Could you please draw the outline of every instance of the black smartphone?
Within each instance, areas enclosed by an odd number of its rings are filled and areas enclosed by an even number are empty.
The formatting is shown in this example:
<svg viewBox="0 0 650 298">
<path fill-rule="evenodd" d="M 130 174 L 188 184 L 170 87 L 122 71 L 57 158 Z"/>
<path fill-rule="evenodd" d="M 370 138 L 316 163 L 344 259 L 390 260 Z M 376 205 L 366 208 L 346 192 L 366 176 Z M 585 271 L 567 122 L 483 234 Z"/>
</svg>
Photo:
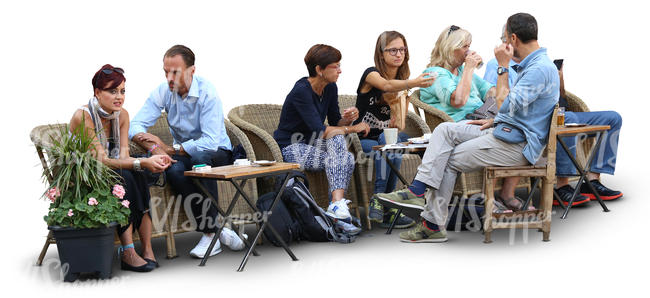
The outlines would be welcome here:
<svg viewBox="0 0 650 298">
<path fill-rule="evenodd" d="M 563 63 L 563 59 L 557 59 L 552 62 L 556 65 L 556 66 L 559 71 L 562 67 Z"/>
</svg>

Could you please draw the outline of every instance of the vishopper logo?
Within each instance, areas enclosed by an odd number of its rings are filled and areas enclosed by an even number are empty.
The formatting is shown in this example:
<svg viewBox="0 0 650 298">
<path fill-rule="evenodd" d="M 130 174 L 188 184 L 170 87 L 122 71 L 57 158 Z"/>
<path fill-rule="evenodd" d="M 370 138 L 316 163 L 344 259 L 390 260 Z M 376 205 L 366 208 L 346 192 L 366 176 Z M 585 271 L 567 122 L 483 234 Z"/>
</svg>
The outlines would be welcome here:
<svg viewBox="0 0 650 298">
<path fill-rule="evenodd" d="M 68 263 L 64 263 L 62 264 L 58 257 L 49 257 L 44 259 L 41 266 L 30 265 L 31 273 L 29 274 L 40 282 L 50 283 L 54 285 L 69 287 L 95 287 L 99 285 L 110 285 L 123 284 L 130 276 L 112 276 L 107 279 L 99 279 L 97 275 L 92 274 L 82 275 L 78 282 L 72 283 L 62 283 L 70 267 Z"/>
<path fill-rule="evenodd" d="M 471 232 L 482 232 L 485 221 L 485 212 L 489 212 L 485 208 L 484 202 L 480 207 L 484 209 L 483 214 L 479 214 L 478 209 L 475 204 L 467 204 L 467 202 L 471 202 L 475 200 L 483 202 L 483 194 L 476 194 L 471 196 L 469 200 L 460 200 L 457 195 L 451 199 L 457 203 L 454 209 L 458 210 L 454 222 L 450 222 L 452 217 L 447 214 L 446 223 L 446 227 L 448 231 L 454 231 L 459 232 L 465 229 Z M 506 223 L 511 224 L 518 223 L 522 223 L 523 227 L 519 229 L 514 227 L 509 228 L 509 245 L 513 245 L 517 244 L 516 230 L 521 230 L 522 239 L 524 244 L 527 244 L 529 239 L 529 231 L 528 224 L 535 222 L 543 222 L 552 218 L 556 211 L 546 210 L 548 211 L 528 212 L 500 213 L 504 216 L 497 215 L 492 217 L 492 223 L 497 224 Z M 445 206 L 445 200 L 441 197 L 436 197 L 438 206 Z M 532 237 L 538 234 L 533 232 Z"/>
<path fill-rule="evenodd" d="M 559 87 L 556 83 L 549 84 L 519 85 L 514 88 L 510 89 L 510 94 L 506 97 L 509 103 L 508 110 L 509 111 L 508 115 L 514 118 L 516 113 L 526 117 L 529 113 L 531 108 L 531 104 L 536 101 L 542 96 L 551 96 L 555 91 L 559 91 Z"/>
<path fill-rule="evenodd" d="M 164 229 L 165 224 L 169 223 L 173 232 L 178 227 L 182 230 L 190 231 L 198 229 L 214 229 L 224 225 L 228 226 L 235 222 L 240 221 L 256 223 L 262 223 L 267 221 L 272 212 L 268 211 L 246 213 L 232 214 L 225 218 L 220 215 L 216 219 L 207 215 L 211 207 L 212 202 L 211 199 L 203 197 L 201 194 L 193 193 L 183 200 L 181 195 L 171 196 L 168 201 L 173 203 L 164 202 L 163 198 L 159 197 L 151 197 L 151 208 L 157 210 L 155 214 L 152 211 L 152 222 L 154 230 L 159 231 Z M 193 202 L 201 204 L 200 214 L 195 217 L 192 207 Z M 178 225 L 181 212 L 185 212 L 187 219 Z M 158 212 L 162 209 L 162 213 Z M 181 210 L 181 203 L 183 207 Z"/>
</svg>

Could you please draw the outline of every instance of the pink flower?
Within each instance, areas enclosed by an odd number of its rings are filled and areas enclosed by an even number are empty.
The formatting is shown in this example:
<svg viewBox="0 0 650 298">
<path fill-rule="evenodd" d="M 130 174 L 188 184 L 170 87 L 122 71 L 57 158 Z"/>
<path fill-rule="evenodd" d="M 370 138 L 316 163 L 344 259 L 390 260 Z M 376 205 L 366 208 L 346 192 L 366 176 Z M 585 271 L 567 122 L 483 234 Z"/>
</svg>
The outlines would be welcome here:
<svg viewBox="0 0 650 298">
<path fill-rule="evenodd" d="M 98 204 L 98 201 L 93 197 L 92 197 L 88 199 L 88 205 L 89 205 L 93 206 Z"/>
<path fill-rule="evenodd" d="M 124 198 L 125 190 L 122 185 L 117 184 L 113 186 L 112 194 L 114 195 L 120 199 Z"/>
<path fill-rule="evenodd" d="M 126 207 L 124 208 L 129 208 L 130 202 L 127 200 L 122 200 L 121 202 L 122 206 Z"/>
<path fill-rule="evenodd" d="M 54 187 L 50 189 L 46 192 L 46 195 L 52 203 L 55 202 L 56 198 L 60 196 L 60 192 L 58 188 L 56 187 Z"/>
<path fill-rule="evenodd" d="M 69 209 L 67 216 L 71 217 L 72 216 L 74 215 L 73 210 L 71 209 Z"/>
</svg>

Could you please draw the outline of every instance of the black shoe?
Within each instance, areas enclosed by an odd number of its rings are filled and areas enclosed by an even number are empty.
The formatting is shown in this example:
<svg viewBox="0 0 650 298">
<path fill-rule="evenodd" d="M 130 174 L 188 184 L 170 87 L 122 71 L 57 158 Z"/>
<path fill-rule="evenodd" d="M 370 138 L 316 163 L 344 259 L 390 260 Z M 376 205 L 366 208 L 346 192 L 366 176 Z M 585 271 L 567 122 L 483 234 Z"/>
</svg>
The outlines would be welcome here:
<svg viewBox="0 0 650 298">
<path fill-rule="evenodd" d="M 409 217 L 404 215 L 405 214 L 400 214 L 400 216 L 397 220 L 395 224 L 394 228 L 399 229 L 403 229 L 408 228 L 414 225 L 415 221 Z M 379 225 L 383 228 L 389 228 L 391 223 L 394 219 L 397 213 L 397 209 L 391 208 L 390 210 L 383 215 L 383 220 L 381 224 Z"/>
<path fill-rule="evenodd" d="M 555 190 L 559 196 L 559 198 L 562 202 L 562 206 L 567 206 L 573 194 L 575 189 L 569 185 L 565 185 Z M 587 197 L 578 193 L 571 206 L 575 206 L 587 203 L 591 200 Z M 553 202 L 553 206 L 558 206 L 559 203 L 556 198 Z"/>
<path fill-rule="evenodd" d="M 615 200 L 623 196 L 623 192 L 613 190 L 606 187 L 597 179 L 589 181 L 598 194 L 603 201 Z M 591 190 L 585 182 L 581 186 L 580 191 L 582 195 L 587 197 L 593 200 L 597 200 L 595 196 L 591 191 Z"/>
<path fill-rule="evenodd" d="M 128 264 L 123 261 L 121 261 L 121 268 L 122 270 L 138 272 L 149 272 L 155 269 L 155 265 L 149 261 L 148 260 L 146 264 L 136 267 Z"/>
<path fill-rule="evenodd" d="M 155 268 L 159 268 L 160 267 L 157 261 L 152 260 L 147 258 L 142 258 L 146 261 L 148 262 L 146 263 L 154 264 Z"/>
</svg>

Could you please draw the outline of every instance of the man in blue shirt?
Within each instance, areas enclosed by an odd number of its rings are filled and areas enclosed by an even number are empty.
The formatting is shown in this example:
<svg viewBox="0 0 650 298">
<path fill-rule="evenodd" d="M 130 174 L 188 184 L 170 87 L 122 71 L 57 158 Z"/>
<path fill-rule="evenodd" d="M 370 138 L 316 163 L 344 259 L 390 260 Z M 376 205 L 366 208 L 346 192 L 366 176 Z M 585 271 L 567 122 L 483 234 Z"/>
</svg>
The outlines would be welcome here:
<svg viewBox="0 0 650 298">
<path fill-rule="evenodd" d="M 565 111 L 565 123 L 582 123 L 592 125 L 609 125 L 611 129 L 604 133 L 600 147 L 595 152 L 596 156 L 593 160 L 590 171 L 587 178 L 603 200 L 614 200 L 623 196 L 622 192 L 610 189 L 602 184 L 599 180 L 601 173 L 614 174 L 619 135 L 622 122 L 621 116 L 616 111 L 582 112 L 575 112 Z M 576 170 L 565 150 L 557 143 L 556 168 L 557 178 L 556 191 L 562 203 L 566 206 L 574 192 L 574 188 L 569 183 L 569 176 L 575 175 Z M 515 197 L 514 191 L 519 178 L 509 178 L 504 182 L 502 190 L 499 196 L 503 201 L 512 202 L 509 207 L 515 207 L 523 205 L 523 201 Z M 575 199 L 572 206 L 583 204 L 595 199 L 595 195 L 590 190 L 587 185 L 582 183 L 580 193 Z M 495 85 L 498 77 L 496 58 L 487 63 L 483 79 Z M 560 94 L 559 103 L 560 107 L 569 108 L 565 95 L 562 66 L 558 71 L 560 82 Z M 578 136 L 563 138 L 566 144 L 574 155 Z M 509 69 L 509 81 L 511 86 L 518 77 L 513 68 L 517 64 L 510 60 Z M 559 205 L 559 201 L 554 201 L 553 205 Z M 501 40 L 506 38 L 504 32 Z M 519 203 L 512 200 L 516 198 Z"/>
<path fill-rule="evenodd" d="M 175 45 L 166 52 L 163 59 L 166 81 L 152 91 L 142 108 L 130 123 L 129 138 L 154 154 L 169 154 L 176 162 L 166 170 L 166 176 L 173 190 L 181 196 L 185 206 L 191 206 L 192 217 L 195 221 L 196 230 L 204 233 L 199 243 L 189 254 L 194 257 L 203 258 L 217 229 L 217 210 L 210 200 L 202 197 L 199 190 L 188 177 L 184 176 L 184 171 L 190 170 L 193 165 L 202 164 L 217 166 L 231 164 L 232 154 L 230 141 L 226 133 L 222 105 L 213 85 L 203 78 L 195 75 L 194 54 L 190 49 L 182 45 Z M 166 111 L 173 142 L 172 147 L 164 143 L 156 136 L 146 132 L 159 118 L 162 110 Z M 240 238 L 231 230 L 224 228 L 220 240 L 233 249 L 242 249 L 244 245 Z M 202 181 L 213 196 L 217 199 L 217 186 L 215 181 Z M 219 240 L 209 255 L 213 256 L 221 251 Z"/>
<path fill-rule="evenodd" d="M 387 194 L 377 194 L 380 200 L 405 207 L 421 209 L 424 221 L 411 230 L 400 234 L 401 241 L 410 243 L 423 242 L 447 242 L 445 227 L 449 204 L 458 173 L 476 171 L 488 166 L 511 166 L 535 164 L 540 157 L 547 140 L 549 127 L 553 111 L 559 96 L 559 78 L 554 65 L 546 55 L 546 49 L 540 47 L 537 41 L 537 22 L 533 16 L 521 12 L 509 17 L 506 30 L 508 34 L 506 42 L 495 49 L 495 56 L 499 65 L 499 77 L 497 81 L 497 104 L 501 107 L 495 119 L 469 121 L 470 125 L 462 123 L 441 123 L 433 132 L 417 174 L 411 186 L 407 189 Z M 513 59 L 519 61 L 518 78 L 510 88 L 508 80 L 508 62 Z M 427 192 L 426 202 L 424 196 L 427 187 L 432 191 Z"/>
</svg>

